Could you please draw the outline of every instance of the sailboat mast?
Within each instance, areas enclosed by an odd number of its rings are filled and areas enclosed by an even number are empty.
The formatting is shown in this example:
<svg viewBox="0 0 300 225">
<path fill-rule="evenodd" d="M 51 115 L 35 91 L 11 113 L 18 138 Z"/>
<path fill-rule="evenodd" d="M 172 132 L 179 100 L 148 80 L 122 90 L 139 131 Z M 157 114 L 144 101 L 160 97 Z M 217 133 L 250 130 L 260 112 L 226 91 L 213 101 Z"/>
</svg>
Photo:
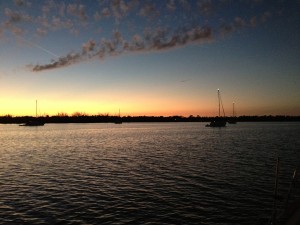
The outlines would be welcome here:
<svg viewBox="0 0 300 225">
<path fill-rule="evenodd" d="M 37 117 L 37 99 L 36 101 L 36 119 Z"/>
<path fill-rule="evenodd" d="M 233 118 L 235 116 L 234 105 L 235 103 L 233 101 Z"/>
<path fill-rule="evenodd" d="M 220 116 L 220 90 L 218 88 L 218 94 L 219 108 L 219 118 Z"/>
</svg>

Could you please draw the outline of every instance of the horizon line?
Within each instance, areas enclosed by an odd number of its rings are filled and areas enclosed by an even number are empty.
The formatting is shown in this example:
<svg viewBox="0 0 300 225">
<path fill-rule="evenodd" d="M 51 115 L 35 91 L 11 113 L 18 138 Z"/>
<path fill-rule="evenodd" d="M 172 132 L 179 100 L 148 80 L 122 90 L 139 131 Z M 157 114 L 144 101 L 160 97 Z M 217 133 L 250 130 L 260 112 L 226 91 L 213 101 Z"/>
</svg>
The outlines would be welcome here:
<svg viewBox="0 0 300 225">
<path fill-rule="evenodd" d="M 107 113 L 89 114 L 87 113 L 76 112 L 71 114 L 63 113 L 61 114 L 59 113 L 55 115 L 48 115 L 46 114 L 42 115 L 36 117 L 40 118 L 55 117 L 118 117 L 120 116 L 118 115 Z M 220 117 L 218 116 L 192 115 L 192 114 L 188 116 L 178 115 L 180 114 L 175 114 L 173 115 L 131 115 L 121 116 L 120 117 L 124 118 L 129 117 L 164 117 L 162 118 L 170 117 L 192 118 L 190 117 L 198 118 L 209 118 Z M 230 116 L 223 116 L 226 118 L 234 117 L 238 118 L 243 117 L 300 117 L 300 115 L 277 114 L 276 115 L 270 114 L 265 114 L 263 115 L 250 115 Z M 14 118 L 31 117 L 35 117 L 37 116 L 30 115 L 18 115 L 7 114 L 3 115 L 0 115 L 0 118 L 7 117 Z"/>
</svg>

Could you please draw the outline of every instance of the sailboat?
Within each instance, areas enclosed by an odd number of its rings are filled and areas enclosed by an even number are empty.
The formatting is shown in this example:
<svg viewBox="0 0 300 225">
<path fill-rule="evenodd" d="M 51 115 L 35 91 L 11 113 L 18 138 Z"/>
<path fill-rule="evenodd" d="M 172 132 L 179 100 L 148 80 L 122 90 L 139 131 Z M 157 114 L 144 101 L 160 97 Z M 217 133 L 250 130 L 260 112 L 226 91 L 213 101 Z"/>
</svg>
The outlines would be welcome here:
<svg viewBox="0 0 300 225">
<path fill-rule="evenodd" d="M 120 110 L 119 108 L 119 113 L 118 117 L 114 123 L 117 124 L 122 124 L 122 120 L 120 114 Z"/>
<path fill-rule="evenodd" d="M 237 123 L 237 119 L 235 113 L 235 104 L 233 101 L 233 113 L 232 117 L 228 119 L 228 123 L 231 124 L 236 124 Z"/>
<path fill-rule="evenodd" d="M 211 124 L 207 124 L 206 127 L 224 127 L 226 126 L 226 122 L 225 113 L 222 102 L 219 88 L 218 90 L 218 94 L 219 110 L 219 116 L 214 118 L 210 123 Z M 223 117 L 221 117 L 221 113 L 220 108 L 222 106 L 223 113 Z"/>
<path fill-rule="evenodd" d="M 39 120 L 38 121 L 37 112 L 37 99 L 36 102 L 36 114 L 35 119 L 27 122 L 23 124 L 20 124 L 20 126 L 44 126 L 45 123 Z"/>
</svg>

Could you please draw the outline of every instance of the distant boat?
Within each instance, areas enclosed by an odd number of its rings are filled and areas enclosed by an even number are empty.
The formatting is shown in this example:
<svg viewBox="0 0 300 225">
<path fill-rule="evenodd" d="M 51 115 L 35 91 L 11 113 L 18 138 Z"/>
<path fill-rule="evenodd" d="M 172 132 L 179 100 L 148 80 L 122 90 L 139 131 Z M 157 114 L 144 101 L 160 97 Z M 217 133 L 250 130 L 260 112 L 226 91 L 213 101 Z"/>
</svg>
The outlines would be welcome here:
<svg viewBox="0 0 300 225">
<path fill-rule="evenodd" d="M 228 123 L 231 124 L 236 124 L 237 123 L 237 119 L 235 113 L 235 104 L 233 101 L 233 113 L 232 117 L 228 119 Z"/>
<path fill-rule="evenodd" d="M 225 114 L 221 98 L 220 91 L 218 88 L 218 93 L 219 109 L 219 116 L 214 118 L 210 123 L 211 124 L 207 124 L 206 127 L 225 127 L 226 125 L 226 121 Z M 223 115 L 223 117 L 221 117 L 221 114 L 220 109 L 222 105 Z"/>
<path fill-rule="evenodd" d="M 122 120 L 120 114 L 120 108 L 119 110 L 119 114 L 115 122 L 113 123 L 118 124 L 122 124 Z"/>
<path fill-rule="evenodd" d="M 18 125 L 21 126 L 44 126 L 45 123 L 43 121 L 39 120 L 38 121 L 37 112 L 37 99 L 36 101 L 36 115 L 34 120 L 31 120 L 23 124 Z"/>
</svg>

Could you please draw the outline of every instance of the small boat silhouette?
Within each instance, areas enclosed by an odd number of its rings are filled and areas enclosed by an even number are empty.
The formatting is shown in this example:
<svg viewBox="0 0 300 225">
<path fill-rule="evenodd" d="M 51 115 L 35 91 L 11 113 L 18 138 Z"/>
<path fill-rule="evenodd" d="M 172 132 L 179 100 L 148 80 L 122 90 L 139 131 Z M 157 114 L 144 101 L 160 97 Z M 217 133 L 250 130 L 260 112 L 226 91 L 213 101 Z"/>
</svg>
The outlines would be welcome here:
<svg viewBox="0 0 300 225">
<path fill-rule="evenodd" d="M 23 124 L 18 125 L 20 126 L 44 126 L 45 122 L 42 121 L 38 119 L 37 114 L 37 99 L 36 102 L 36 115 L 34 120 L 31 120 Z"/>
<path fill-rule="evenodd" d="M 220 91 L 218 88 L 218 93 L 219 109 L 219 116 L 214 118 L 210 123 L 211 124 L 207 124 L 206 127 L 225 127 L 226 125 L 226 121 L 225 114 L 221 98 Z M 221 117 L 220 107 L 222 106 L 223 112 L 223 117 Z"/>
</svg>

